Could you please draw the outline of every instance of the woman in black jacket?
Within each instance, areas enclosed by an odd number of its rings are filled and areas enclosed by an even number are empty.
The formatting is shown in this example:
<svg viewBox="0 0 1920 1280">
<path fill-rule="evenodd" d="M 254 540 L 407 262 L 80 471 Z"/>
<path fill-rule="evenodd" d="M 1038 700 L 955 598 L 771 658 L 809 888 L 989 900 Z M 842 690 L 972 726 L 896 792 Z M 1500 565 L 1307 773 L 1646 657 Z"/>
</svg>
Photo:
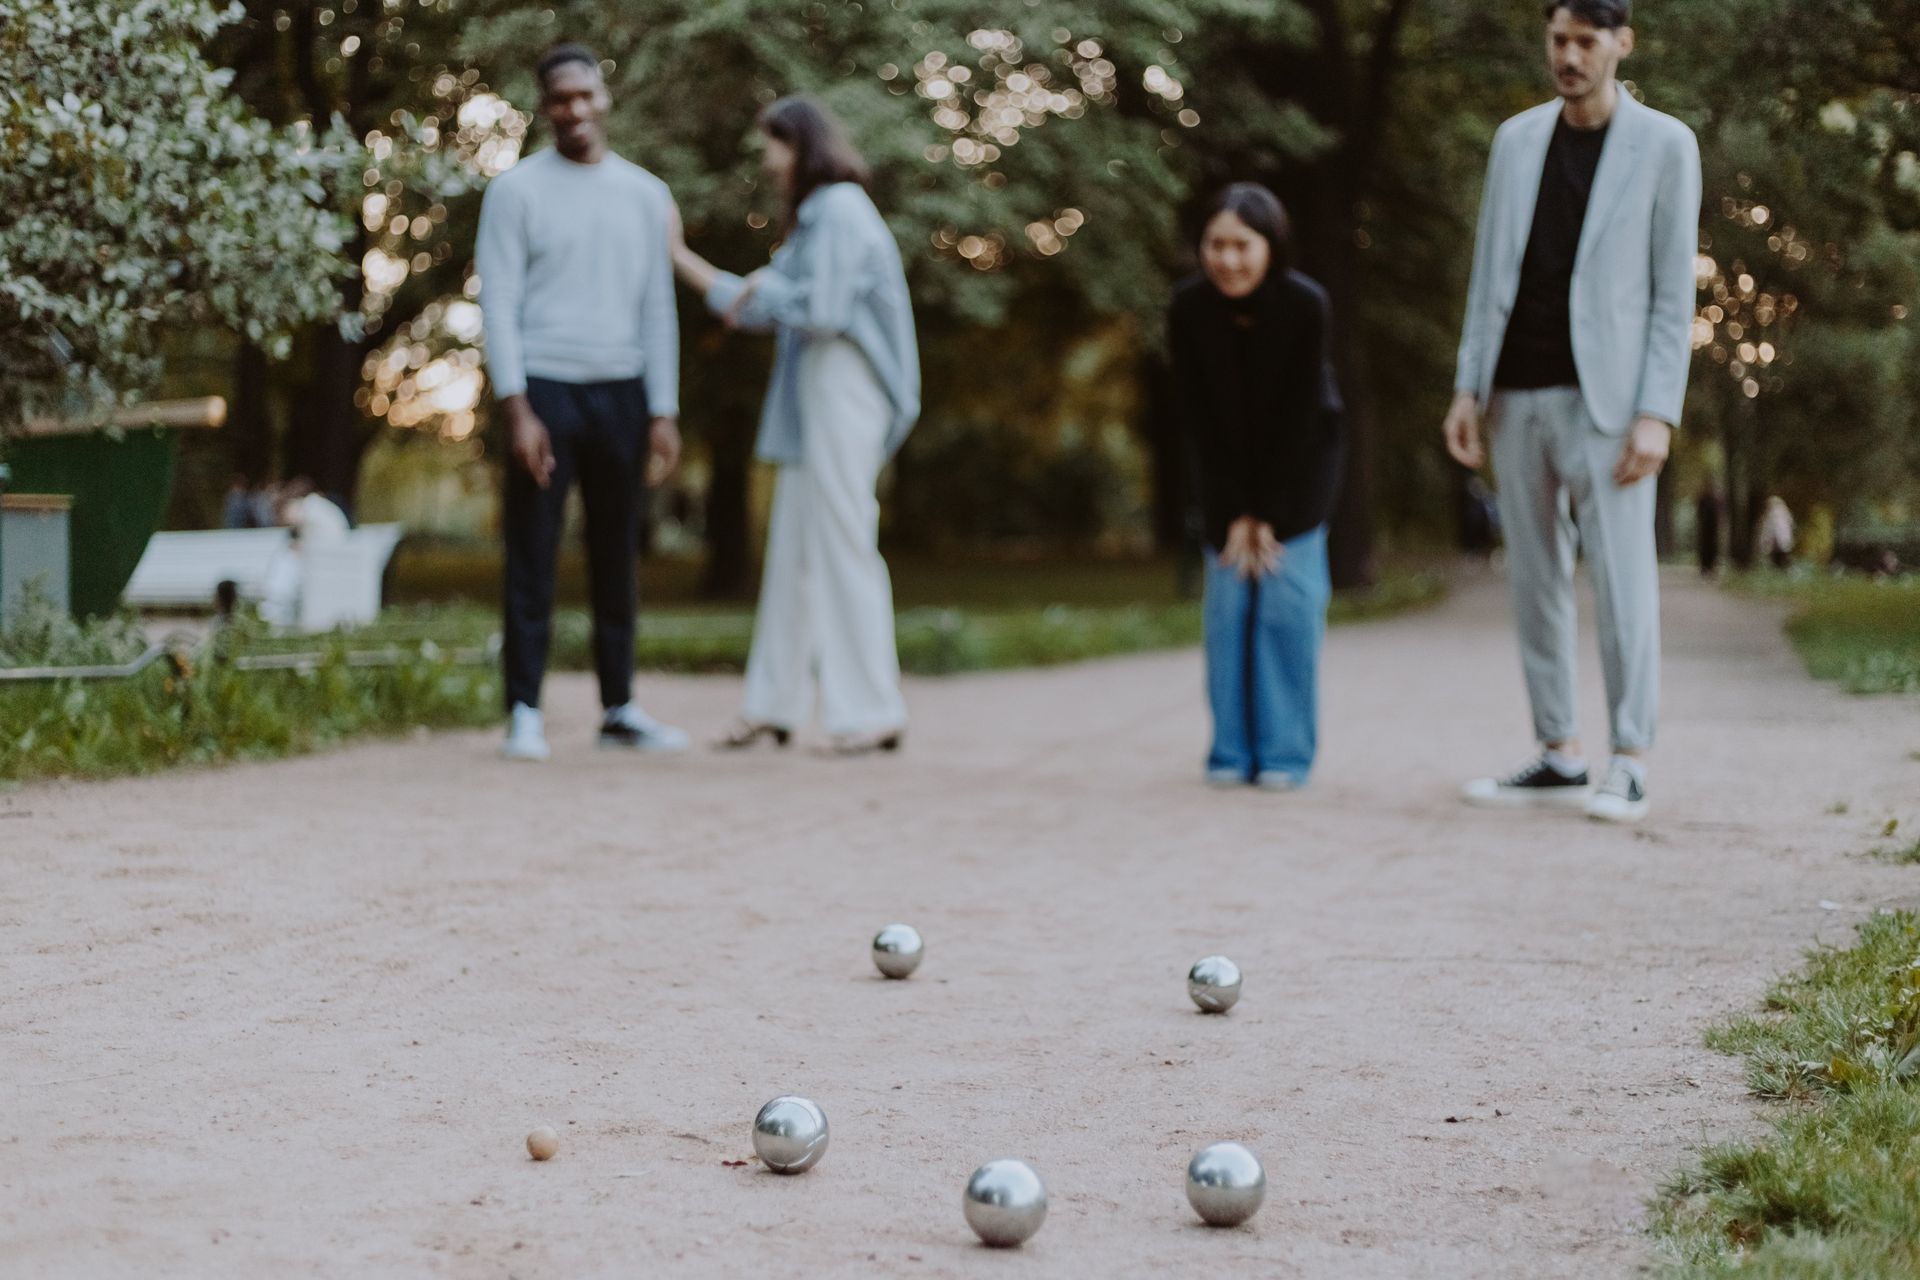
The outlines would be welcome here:
<svg viewBox="0 0 1920 1280">
<path fill-rule="evenodd" d="M 1272 192 L 1255 184 L 1235 184 L 1217 197 L 1202 230 L 1200 273 L 1177 286 L 1169 316 L 1175 395 L 1191 458 L 1207 546 L 1205 620 L 1208 685 L 1215 730 L 1205 778 L 1219 786 L 1249 783 L 1281 791 L 1304 786 L 1313 764 L 1317 735 L 1317 670 L 1330 592 L 1325 533 L 1343 475 L 1343 411 L 1331 369 L 1328 301 L 1322 287 L 1290 267 L 1290 228 L 1284 208 Z"/>
</svg>

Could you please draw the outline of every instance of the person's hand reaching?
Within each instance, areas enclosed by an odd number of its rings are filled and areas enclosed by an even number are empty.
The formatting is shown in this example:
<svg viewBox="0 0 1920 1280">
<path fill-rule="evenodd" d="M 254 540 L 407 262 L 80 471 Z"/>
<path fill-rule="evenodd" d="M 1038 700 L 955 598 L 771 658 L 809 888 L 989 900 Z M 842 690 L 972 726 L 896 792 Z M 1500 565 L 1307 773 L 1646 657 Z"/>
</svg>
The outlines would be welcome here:
<svg viewBox="0 0 1920 1280">
<path fill-rule="evenodd" d="M 734 329 L 738 327 L 741 316 L 754 296 L 765 273 L 766 267 L 745 277 L 743 288 L 724 314 L 723 321 L 727 328 Z"/>
</svg>

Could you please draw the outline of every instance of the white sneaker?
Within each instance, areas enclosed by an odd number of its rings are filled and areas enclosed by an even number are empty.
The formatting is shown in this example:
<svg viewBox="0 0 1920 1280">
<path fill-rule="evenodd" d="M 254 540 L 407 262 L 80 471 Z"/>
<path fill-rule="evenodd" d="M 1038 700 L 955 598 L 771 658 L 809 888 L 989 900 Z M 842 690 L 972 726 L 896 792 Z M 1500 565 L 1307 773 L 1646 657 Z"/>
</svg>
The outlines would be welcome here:
<svg viewBox="0 0 1920 1280">
<path fill-rule="evenodd" d="M 1586 805 L 1587 816 L 1595 820 L 1618 823 L 1635 823 L 1644 818 L 1649 810 L 1649 800 L 1639 771 L 1617 757 L 1611 765 L 1605 783 L 1592 794 Z"/>
<path fill-rule="evenodd" d="M 544 732 L 543 714 L 536 708 L 516 703 L 511 710 L 507 737 L 501 753 L 509 761 L 544 762 L 550 758 L 550 750 Z"/>
<path fill-rule="evenodd" d="M 1225 789 L 1246 786 L 1250 782 L 1245 770 L 1222 768 L 1209 768 L 1205 771 L 1204 780 L 1207 786 L 1217 789 Z"/>
<path fill-rule="evenodd" d="M 1304 783 L 1295 774 L 1274 770 L 1266 770 L 1258 773 L 1254 780 L 1254 785 L 1261 790 L 1279 793 L 1295 792 L 1301 789 Z"/>
<path fill-rule="evenodd" d="M 631 702 L 607 711 L 598 734 L 598 745 L 603 748 L 630 750 L 656 754 L 675 754 L 687 751 L 692 741 L 686 730 L 659 722 Z"/>
</svg>

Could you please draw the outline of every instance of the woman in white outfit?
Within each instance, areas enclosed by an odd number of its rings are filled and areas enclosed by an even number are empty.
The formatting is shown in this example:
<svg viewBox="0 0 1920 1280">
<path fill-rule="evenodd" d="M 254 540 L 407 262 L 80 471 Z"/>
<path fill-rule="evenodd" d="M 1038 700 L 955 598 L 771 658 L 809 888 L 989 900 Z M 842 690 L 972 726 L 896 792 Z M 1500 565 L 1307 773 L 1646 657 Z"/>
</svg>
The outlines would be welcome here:
<svg viewBox="0 0 1920 1280">
<path fill-rule="evenodd" d="M 756 627 L 749 659 L 742 717 L 719 745 L 741 749 L 769 740 L 784 746 L 810 717 L 817 687 L 820 715 L 835 751 L 851 755 L 899 748 L 907 719 L 900 691 L 890 579 L 878 547 L 877 478 L 919 416 L 919 366 L 910 301 L 898 246 L 867 193 L 868 170 L 837 121 L 819 102 L 791 96 L 772 104 L 760 117 L 767 175 L 785 200 L 784 240 L 769 266 L 745 278 L 715 269 L 676 238 L 675 257 L 680 274 L 731 327 L 776 333 L 776 359 L 758 436 L 758 456 L 779 465 Z"/>
</svg>

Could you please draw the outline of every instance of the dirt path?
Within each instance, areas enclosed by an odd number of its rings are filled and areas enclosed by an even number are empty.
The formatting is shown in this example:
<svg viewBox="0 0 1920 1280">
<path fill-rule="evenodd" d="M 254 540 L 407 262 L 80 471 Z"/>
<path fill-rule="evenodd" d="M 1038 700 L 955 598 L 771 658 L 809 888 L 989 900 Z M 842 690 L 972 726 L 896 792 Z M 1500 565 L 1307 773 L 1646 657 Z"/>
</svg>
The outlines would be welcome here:
<svg viewBox="0 0 1920 1280">
<path fill-rule="evenodd" d="M 496 763 L 490 734 L 379 744 L 294 762 L 0 794 L 0 1257 L 9 1276 L 1026 1276 L 1539 1277 L 1628 1275 L 1645 1256 L 1640 1200 L 1694 1141 L 1754 1125 L 1735 1064 L 1699 1047 L 1706 1022 L 1749 1001 L 1814 938 L 1842 940 L 1863 909 L 1916 892 L 1916 876 L 1855 857 L 1871 822 L 1920 798 L 1920 721 L 1911 702 L 1851 700 L 1805 680 L 1768 611 L 1675 579 L 1669 592 L 1667 725 L 1651 825 L 1632 833 L 1565 818 L 1484 816 L 1452 801 L 1462 773 L 1510 764 L 1527 745 L 1516 661 L 1497 585 L 1470 581 L 1438 612 L 1334 633 L 1327 662 L 1326 751 L 1318 786 L 1299 797 L 1208 793 L 1196 780 L 1204 722 L 1194 653 L 914 685 L 914 738 L 904 758 L 847 764 L 799 755 L 637 762 L 588 750 L 590 684 L 570 677 L 551 689 L 557 759 L 544 771 Z M 1003 1153 L 1031 1159 L 1052 1189 L 1051 1221 L 1018 1257 L 974 1246 L 957 1203 L 971 1167 Z M 1271 1195 L 1250 1229 L 1207 1231 L 1186 1210 L 1181 1176 L 1191 1150 L 1217 1137 L 1244 1140 L 1266 1158 Z M 819 1099 L 834 1127 L 823 1164 L 795 1180 L 740 1166 L 757 1104 L 788 1090 Z M 1216 950 L 1241 962 L 1247 995 L 1229 1018 L 1198 1016 L 1183 994 L 1186 964 Z M 656 710 L 706 731 L 732 710 L 731 681 L 648 680 Z M 909 983 L 880 981 L 865 955 L 869 935 L 895 918 L 921 926 L 929 959 Z M 562 1130 L 560 1157 L 535 1166 L 520 1142 L 541 1121 Z"/>
</svg>

